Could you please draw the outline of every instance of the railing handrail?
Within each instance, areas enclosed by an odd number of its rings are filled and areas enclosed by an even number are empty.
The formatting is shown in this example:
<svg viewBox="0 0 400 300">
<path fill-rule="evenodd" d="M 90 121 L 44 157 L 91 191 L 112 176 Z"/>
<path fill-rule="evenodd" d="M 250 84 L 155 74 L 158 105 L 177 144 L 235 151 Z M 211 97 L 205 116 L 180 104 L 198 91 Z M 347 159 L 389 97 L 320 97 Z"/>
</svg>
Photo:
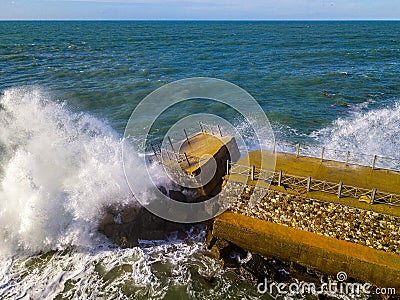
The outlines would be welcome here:
<svg viewBox="0 0 400 300">
<path fill-rule="evenodd" d="M 342 182 L 337 183 L 319 179 L 314 179 L 310 176 L 306 177 L 297 175 L 283 174 L 282 170 L 277 171 L 258 168 L 251 166 L 236 164 L 227 160 L 227 174 L 235 174 L 249 177 L 253 180 L 261 180 L 268 181 L 279 186 L 284 185 L 295 187 L 305 188 L 307 192 L 314 190 L 315 191 L 321 191 L 332 194 L 336 194 L 339 199 L 343 196 L 359 199 L 365 195 L 367 201 L 371 204 L 378 203 L 396 206 L 400 206 L 400 194 L 392 193 L 378 190 L 375 187 L 371 189 L 364 188 L 341 184 Z M 262 173 L 271 174 L 266 178 L 258 175 Z M 241 168 L 240 172 L 238 171 L 235 172 L 235 168 Z"/>
<path fill-rule="evenodd" d="M 162 142 L 154 142 L 150 144 L 154 155 L 158 158 L 164 154 L 162 153 L 166 153 L 169 160 L 179 163 L 186 160 L 189 166 L 193 163 L 191 160 L 195 161 L 197 164 L 202 158 L 185 153 L 187 152 L 181 153 L 176 151 L 174 145 L 170 136 L 166 136 L 170 145 L 170 150 L 162 146 Z M 210 134 L 216 136 L 223 137 L 222 130 L 220 125 L 207 124 L 199 121 L 199 125 L 201 133 L 205 133 Z M 187 133 L 186 129 L 183 129 L 183 135 L 181 140 L 186 139 L 189 143 L 189 137 Z"/>
<path fill-rule="evenodd" d="M 301 157 L 308 157 L 319 158 L 323 161 L 332 161 L 345 162 L 346 164 L 368 166 L 374 169 L 378 168 L 387 170 L 400 171 L 400 159 L 393 158 L 380 155 L 369 154 L 356 151 L 337 149 L 323 146 L 320 148 L 315 148 L 299 143 L 275 142 L 273 146 L 274 151 L 283 153 L 294 154 Z M 219 125 L 210 124 L 198 122 L 200 132 L 222 137 L 223 136 L 221 126 Z M 184 128 L 181 136 L 179 137 L 180 141 L 184 139 L 189 140 L 188 134 Z M 151 147 L 157 147 L 161 150 L 161 143 L 153 143 Z M 333 157 L 328 154 L 333 152 L 336 155 Z M 157 155 L 157 151 L 153 148 L 154 155 Z M 342 154 L 339 158 L 336 154 Z M 174 148 L 172 152 L 177 152 Z M 247 140 L 252 140 L 248 138 Z"/>
<path fill-rule="evenodd" d="M 279 152 L 291 154 L 295 154 L 298 156 L 304 156 L 308 157 L 319 158 L 323 161 L 333 161 L 344 162 L 347 164 L 357 165 L 368 166 L 372 167 L 373 169 L 378 168 L 387 170 L 400 171 L 400 159 L 397 159 L 384 156 L 353 151 L 348 150 L 334 149 L 328 147 L 324 147 L 319 148 L 319 155 L 310 152 L 318 153 L 315 151 L 310 151 L 314 148 L 306 147 L 301 147 L 301 143 L 294 144 L 282 142 L 275 142 L 274 147 L 274 151 Z M 327 157 L 326 155 L 329 151 L 343 154 L 343 156 L 341 159 L 336 157 L 334 158 Z M 385 160 L 393 163 L 397 166 L 382 166 L 378 167 L 379 160 Z M 350 158 L 355 155 L 370 159 L 369 160 L 364 162 Z M 288 147 L 296 150 L 292 151 L 287 149 L 283 149 L 277 150 L 277 146 L 281 146 L 279 145 Z M 303 148 L 303 154 L 301 151 Z"/>
</svg>

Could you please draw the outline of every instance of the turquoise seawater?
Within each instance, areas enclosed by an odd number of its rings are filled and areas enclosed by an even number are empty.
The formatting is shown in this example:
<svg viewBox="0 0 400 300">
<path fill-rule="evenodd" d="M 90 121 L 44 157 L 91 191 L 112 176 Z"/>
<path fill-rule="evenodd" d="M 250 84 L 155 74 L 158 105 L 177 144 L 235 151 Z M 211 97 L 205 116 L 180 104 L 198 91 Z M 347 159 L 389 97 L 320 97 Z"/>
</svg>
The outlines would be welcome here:
<svg viewBox="0 0 400 300">
<path fill-rule="evenodd" d="M 0 54 L 2 63 L 0 73 L 0 90 L 25 85 L 36 85 L 51 92 L 56 99 L 65 100 L 73 110 L 89 112 L 108 122 L 121 134 L 134 106 L 152 91 L 166 83 L 185 78 L 203 76 L 223 79 L 238 85 L 249 92 L 262 106 L 271 122 L 277 128 L 291 129 L 305 135 L 325 127 L 339 117 L 347 116 L 352 108 L 367 102 L 370 108 L 382 107 L 399 99 L 399 68 L 400 22 L 394 22 L 0 22 Z"/>
<path fill-rule="evenodd" d="M 400 22 L 169 22 L 148 21 L 138 22 L 62 21 L 52 22 L 0 22 L 0 256 L 0 299 L 163 299 L 260 298 L 254 282 L 248 282 L 210 257 L 203 245 L 204 233 L 195 234 L 190 231 L 188 239 L 171 238 L 168 242 L 142 242 L 139 248 L 119 249 L 109 244 L 96 230 L 103 206 L 111 204 L 121 205 L 135 201 L 127 185 L 121 165 L 121 139 L 131 112 L 146 95 L 167 83 L 190 77 L 213 77 L 234 83 L 249 92 L 261 106 L 268 118 L 279 142 L 301 142 L 317 149 L 323 147 L 399 158 L 400 114 Z M 181 117 L 197 112 L 218 114 L 229 120 L 234 114 L 217 103 L 192 101 L 173 107 L 161 116 L 154 137 L 159 138 Z M 138 169 L 137 184 L 143 191 L 141 167 L 136 161 L 134 152 L 130 161 Z"/>
</svg>

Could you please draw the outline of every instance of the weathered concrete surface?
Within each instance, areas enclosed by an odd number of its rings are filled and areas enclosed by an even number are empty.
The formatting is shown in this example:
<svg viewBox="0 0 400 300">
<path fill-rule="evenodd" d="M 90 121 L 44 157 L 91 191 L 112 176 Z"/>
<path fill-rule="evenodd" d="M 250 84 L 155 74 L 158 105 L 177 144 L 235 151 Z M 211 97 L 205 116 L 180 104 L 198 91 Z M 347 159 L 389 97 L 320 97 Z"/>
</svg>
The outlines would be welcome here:
<svg viewBox="0 0 400 300">
<path fill-rule="evenodd" d="M 190 175 L 199 177 L 200 182 L 207 182 L 203 179 L 209 174 L 212 173 L 212 178 L 205 184 L 198 188 L 191 190 L 201 196 L 213 196 L 219 193 L 222 184 L 223 178 L 226 173 L 226 164 L 227 160 L 232 161 L 236 161 L 239 159 L 240 155 L 236 141 L 234 137 L 230 136 L 217 137 L 207 133 L 199 133 L 189 137 L 189 141 L 184 140 L 178 152 L 182 154 L 186 153 L 189 159 L 189 165 L 187 161 L 183 161 L 179 164 L 183 170 Z"/>
<path fill-rule="evenodd" d="M 197 170 L 211 158 L 207 157 L 204 157 L 205 155 L 210 156 L 214 156 L 219 152 L 222 147 L 226 147 L 230 153 L 231 159 L 235 161 L 239 159 L 240 155 L 236 142 L 235 138 L 231 136 L 227 136 L 219 137 L 206 133 L 198 133 L 194 135 L 189 137 L 189 141 L 184 140 L 179 150 L 180 154 L 185 153 L 189 156 L 195 157 L 201 159 L 197 161 L 190 161 L 191 165 L 189 167 L 185 161 L 181 163 L 181 167 L 189 173 L 196 173 L 196 169 Z"/>
<path fill-rule="evenodd" d="M 352 278 L 370 283 L 380 287 L 393 287 L 400 290 L 400 255 L 380 251 L 356 244 L 296 229 L 245 216 L 232 213 L 225 213 L 215 218 L 212 229 L 212 235 L 230 242 L 248 251 L 259 254 L 265 257 L 275 257 L 281 260 L 291 262 L 329 274 L 334 275 L 341 271 L 345 272 Z"/>
</svg>

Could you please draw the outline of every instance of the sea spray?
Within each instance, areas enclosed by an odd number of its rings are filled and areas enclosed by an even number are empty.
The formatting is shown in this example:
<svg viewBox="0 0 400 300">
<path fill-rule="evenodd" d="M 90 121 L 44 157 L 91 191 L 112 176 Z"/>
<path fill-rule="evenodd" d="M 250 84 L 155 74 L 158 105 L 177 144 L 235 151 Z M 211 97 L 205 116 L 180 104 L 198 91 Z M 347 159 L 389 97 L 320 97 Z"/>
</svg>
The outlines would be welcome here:
<svg viewBox="0 0 400 300">
<path fill-rule="evenodd" d="M 338 118 L 329 126 L 313 133 L 312 136 L 316 138 L 323 146 L 332 149 L 383 156 L 396 159 L 400 159 L 399 145 L 400 127 L 400 103 L 398 102 L 393 105 L 386 107 L 365 112 L 359 111 L 345 118 Z"/>
<path fill-rule="evenodd" d="M 96 233 L 97 224 L 102 215 L 102 207 L 110 205 L 120 205 L 136 203 L 126 182 L 122 168 L 121 151 L 122 141 L 112 128 L 103 122 L 85 113 L 71 113 L 64 104 L 52 100 L 48 93 L 39 88 L 26 87 L 5 90 L 0 99 L 0 143 L 2 151 L 0 186 L 0 235 L 1 241 L 0 252 L 12 254 L 19 250 L 34 252 L 65 249 L 70 246 L 78 246 L 89 247 L 102 237 Z M 137 172 L 136 186 L 141 196 L 152 199 L 151 187 L 143 186 L 140 179 L 146 171 L 136 153 L 131 152 L 128 161 Z"/>
</svg>

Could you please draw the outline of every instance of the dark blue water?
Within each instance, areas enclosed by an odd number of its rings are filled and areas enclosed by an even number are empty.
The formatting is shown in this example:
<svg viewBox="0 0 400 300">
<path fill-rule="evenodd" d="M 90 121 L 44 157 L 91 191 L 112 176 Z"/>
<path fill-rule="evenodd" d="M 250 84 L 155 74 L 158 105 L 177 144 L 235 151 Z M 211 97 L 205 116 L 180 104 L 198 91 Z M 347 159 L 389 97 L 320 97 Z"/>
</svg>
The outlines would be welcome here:
<svg viewBox="0 0 400 300">
<path fill-rule="evenodd" d="M 381 107 L 400 98 L 398 69 L 400 61 L 400 22 L 73 22 L 0 22 L 0 54 L 1 60 L 0 89 L 25 85 L 37 85 L 48 90 L 58 99 L 66 100 L 69 106 L 78 111 L 88 111 L 108 121 L 121 134 L 128 117 L 135 106 L 146 95 L 161 85 L 183 78 L 201 76 L 214 77 L 230 81 L 245 89 L 259 101 L 275 128 L 291 129 L 305 135 L 325 127 L 340 116 L 346 116 L 353 107 L 367 102 L 370 108 Z"/>
</svg>

